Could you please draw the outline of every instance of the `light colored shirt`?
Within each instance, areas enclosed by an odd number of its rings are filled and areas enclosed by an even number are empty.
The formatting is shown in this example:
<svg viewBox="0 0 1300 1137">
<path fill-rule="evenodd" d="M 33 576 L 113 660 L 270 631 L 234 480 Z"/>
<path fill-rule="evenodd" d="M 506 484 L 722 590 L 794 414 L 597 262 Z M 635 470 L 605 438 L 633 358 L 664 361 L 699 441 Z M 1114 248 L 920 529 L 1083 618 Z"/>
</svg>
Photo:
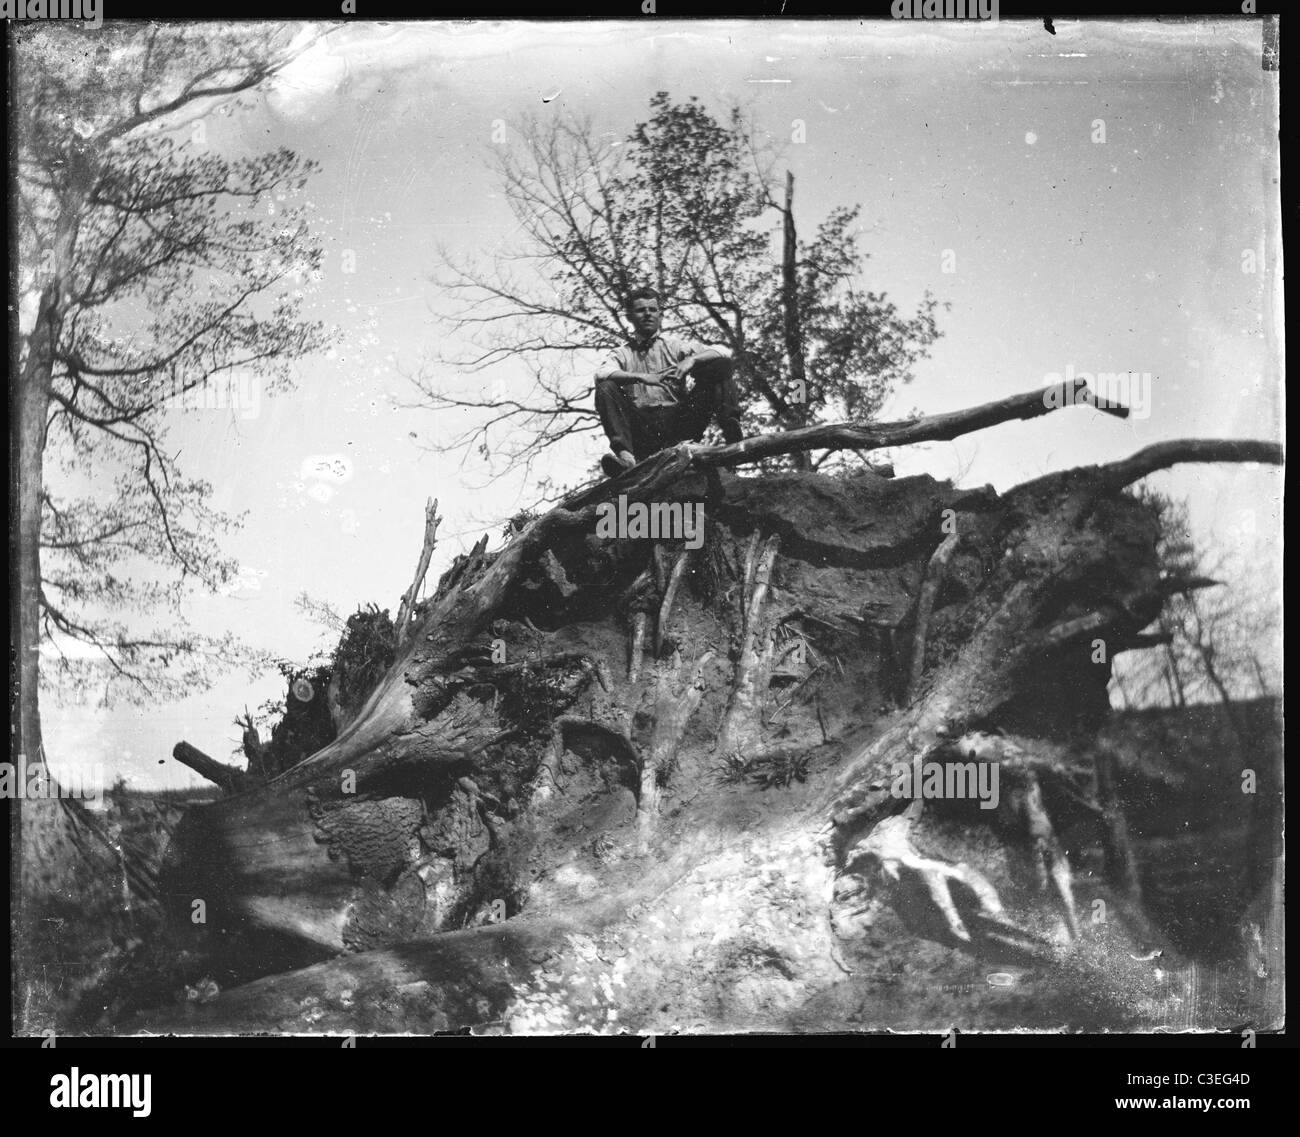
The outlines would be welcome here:
<svg viewBox="0 0 1300 1137">
<path fill-rule="evenodd" d="M 685 358 L 710 349 L 725 357 L 730 357 L 730 350 L 720 345 L 709 345 L 668 334 L 658 333 L 648 344 L 632 342 L 618 349 L 600 365 L 595 374 L 597 380 L 605 378 L 617 370 L 635 374 L 657 374 L 673 366 Z M 656 406 L 671 405 L 675 400 L 662 387 L 643 383 L 631 383 L 626 386 L 630 400 L 637 406 Z"/>
</svg>

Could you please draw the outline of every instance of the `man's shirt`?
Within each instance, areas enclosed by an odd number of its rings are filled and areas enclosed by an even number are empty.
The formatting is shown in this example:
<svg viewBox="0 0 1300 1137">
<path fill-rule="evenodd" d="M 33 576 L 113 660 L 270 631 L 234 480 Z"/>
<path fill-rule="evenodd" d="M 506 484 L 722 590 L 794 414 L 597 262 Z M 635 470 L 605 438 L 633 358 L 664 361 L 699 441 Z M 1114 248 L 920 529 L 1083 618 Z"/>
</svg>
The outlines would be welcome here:
<svg viewBox="0 0 1300 1137">
<path fill-rule="evenodd" d="M 695 355 L 709 348 L 726 357 L 730 357 L 730 351 L 721 345 L 705 345 L 697 341 L 681 338 L 670 334 L 658 333 L 649 342 L 633 341 L 615 351 L 596 371 L 595 378 L 599 380 L 618 370 L 636 374 L 652 374 L 662 372 L 688 356 Z M 629 383 L 625 388 L 632 402 L 639 407 L 672 405 L 674 400 L 662 387 L 643 383 Z"/>
</svg>

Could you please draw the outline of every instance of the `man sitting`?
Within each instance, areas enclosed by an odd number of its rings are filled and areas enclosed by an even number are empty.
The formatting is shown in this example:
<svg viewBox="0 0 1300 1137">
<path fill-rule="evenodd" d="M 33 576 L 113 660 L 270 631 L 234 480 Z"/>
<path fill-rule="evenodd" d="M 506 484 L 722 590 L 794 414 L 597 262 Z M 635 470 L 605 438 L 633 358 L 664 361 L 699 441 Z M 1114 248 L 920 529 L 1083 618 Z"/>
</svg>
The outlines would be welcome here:
<svg viewBox="0 0 1300 1137">
<path fill-rule="evenodd" d="M 595 374 L 595 404 L 612 451 L 601 459 L 602 470 L 611 478 L 660 450 L 682 441 L 700 441 L 710 421 L 716 417 L 726 443 L 740 441 L 739 400 L 732 377 L 734 367 L 730 351 L 724 346 L 707 346 L 660 332 L 661 313 L 658 294 L 645 287 L 628 295 L 625 308 L 636 334 L 626 347 L 618 349 Z M 686 375 L 694 375 L 694 383 L 687 390 Z"/>
</svg>

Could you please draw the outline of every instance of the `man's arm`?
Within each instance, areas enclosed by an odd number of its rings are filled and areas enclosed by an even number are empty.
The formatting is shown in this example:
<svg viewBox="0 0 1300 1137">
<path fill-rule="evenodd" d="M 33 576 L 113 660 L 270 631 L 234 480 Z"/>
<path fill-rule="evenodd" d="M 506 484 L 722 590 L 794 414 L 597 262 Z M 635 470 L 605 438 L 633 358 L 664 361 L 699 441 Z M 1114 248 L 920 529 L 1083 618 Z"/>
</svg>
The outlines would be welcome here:
<svg viewBox="0 0 1300 1137">
<path fill-rule="evenodd" d="M 644 381 L 647 377 L 625 370 L 625 362 L 620 353 L 615 352 L 601 363 L 594 375 L 594 381 L 611 380 L 621 386 L 636 381 Z"/>
<path fill-rule="evenodd" d="M 732 352 L 724 345 L 706 345 L 696 342 L 687 342 L 682 345 L 686 353 L 680 358 L 675 366 L 664 378 L 683 380 L 697 364 L 720 359 L 732 359 Z"/>
<path fill-rule="evenodd" d="M 658 382 L 653 375 L 628 372 L 617 368 L 598 371 L 594 377 L 597 381 L 610 380 L 620 385 L 624 385 L 634 382 L 653 383 Z"/>
<path fill-rule="evenodd" d="M 655 374 L 632 372 L 625 369 L 625 360 L 617 354 L 606 359 L 594 374 L 594 381 L 610 380 L 621 386 L 625 386 L 632 383 L 641 383 L 657 386 L 666 386 Z"/>
</svg>

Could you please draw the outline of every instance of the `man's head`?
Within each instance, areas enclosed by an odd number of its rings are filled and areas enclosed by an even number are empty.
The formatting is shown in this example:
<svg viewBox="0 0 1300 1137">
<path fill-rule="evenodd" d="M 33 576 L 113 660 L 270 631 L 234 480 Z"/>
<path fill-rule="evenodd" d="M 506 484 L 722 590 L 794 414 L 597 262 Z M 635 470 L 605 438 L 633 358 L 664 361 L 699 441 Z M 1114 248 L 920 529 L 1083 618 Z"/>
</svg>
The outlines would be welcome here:
<svg viewBox="0 0 1300 1137">
<path fill-rule="evenodd" d="M 630 293 L 627 297 L 625 306 L 628 317 L 639 336 L 645 339 L 652 337 L 659 330 L 661 315 L 659 296 L 653 289 L 641 288 Z"/>
</svg>

